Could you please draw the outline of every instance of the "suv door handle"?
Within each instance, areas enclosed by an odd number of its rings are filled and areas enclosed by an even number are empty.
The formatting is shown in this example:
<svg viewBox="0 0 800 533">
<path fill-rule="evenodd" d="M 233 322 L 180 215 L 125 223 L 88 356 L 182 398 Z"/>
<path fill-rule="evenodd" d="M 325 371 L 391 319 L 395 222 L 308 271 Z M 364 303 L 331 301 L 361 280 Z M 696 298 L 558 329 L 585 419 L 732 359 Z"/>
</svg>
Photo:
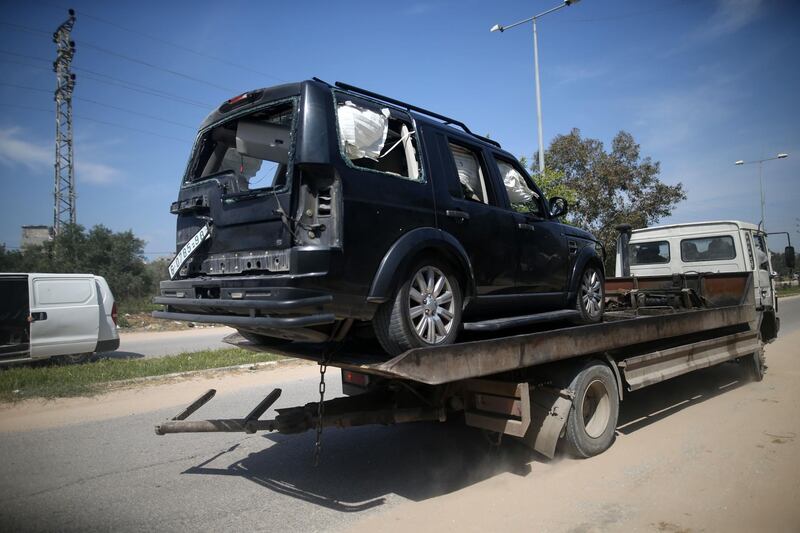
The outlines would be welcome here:
<svg viewBox="0 0 800 533">
<path fill-rule="evenodd" d="M 45 312 L 32 312 L 30 316 L 30 322 L 45 320 L 47 319 L 47 313 Z"/>
<path fill-rule="evenodd" d="M 460 220 L 458 221 L 468 220 L 470 217 L 469 213 L 463 211 L 457 210 L 446 210 L 446 216 L 453 218 Z"/>
<path fill-rule="evenodd" d="M 523 223 L 518 223 L 517 225 L 518 229 L 529 231 L 535 231 L 535 226 L 531 224 Z"/>
</svg>

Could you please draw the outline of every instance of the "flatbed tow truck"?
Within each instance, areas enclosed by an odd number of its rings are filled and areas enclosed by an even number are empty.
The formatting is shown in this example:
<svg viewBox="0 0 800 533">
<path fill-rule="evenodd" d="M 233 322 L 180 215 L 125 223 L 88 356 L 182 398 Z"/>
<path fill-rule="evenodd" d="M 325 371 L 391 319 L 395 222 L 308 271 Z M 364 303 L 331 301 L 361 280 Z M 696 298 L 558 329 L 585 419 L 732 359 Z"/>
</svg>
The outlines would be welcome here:
<svg viewBox="0 0 800 533">
<path fill-rule="evenodd" d="M 455 419 L 488 432 L 499 441 L 503 435 L 515 438 L 552 459 L 560 442 L 573 457 L 590 457 L 610 448 L 615 436 L 619 406 L 624 394 L 695 370 L 730 361 L 740 362 L 755 381 L 762 379 L 764 371 L 764 345 L 774 339 L 778 332 L 762 327 L 763 307 L 755 304 L 753 271 L 724 273 L 690 273 L 662 276 L 610 278 L 606 280 L 606 312 L 602 323 L 575 327 L 559 321 L 555 329 L 552 320 L 569 316 L 550 317 L 545 329 L 536 325 L 514 330 L 515 334 L 491 337 L 492 331 L 468 332 L 474 338 L 452 345 L 409 350 L 389 360 L 357 344 L 341 342 L 318 344 L 291 342 L 273 346 L 255 345 L 237 334 L 225 338 L 228 343 L 251 350 L 268 351 L 320 363 L 320 402 L 278 409 L 276 418 L 262 421 L 261 416 L 279 399 L 280 389 L 274 390 L 243 419 L 186 420 L 215 395 L 211 389 L 172 419 L 155 426 L 157 434 L 205 432 L 239 432 L 276 431 L 287 434 L 313 430 L 317 432 L 316 460 L 323 428 Z M 324 400 L 326 368 L 341 368 L 345 397 Z"/>
</svg>

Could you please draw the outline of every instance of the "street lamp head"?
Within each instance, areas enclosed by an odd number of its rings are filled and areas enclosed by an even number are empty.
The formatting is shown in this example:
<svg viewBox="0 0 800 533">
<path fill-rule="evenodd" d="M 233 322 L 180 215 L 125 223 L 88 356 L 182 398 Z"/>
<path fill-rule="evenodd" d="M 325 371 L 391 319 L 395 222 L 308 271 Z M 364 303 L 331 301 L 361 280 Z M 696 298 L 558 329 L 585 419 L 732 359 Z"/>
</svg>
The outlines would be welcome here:
<svg viewBox="0 0 800 533">
<path fill-rule="evenodd" d="M 743 165 L 744 163 L 744 161 L 743 160 L 739 160 L 735 162 L 735 165 Z"/>
<path fill-rule="evenodd" d="M 504 27 L 502 25 L 496 24 L 490 29 L 490 32 L 495 32 L 497 31 L 502 32 L 504 31 Z"/>
<path fill-rule="evenodd" d="M 564 4 L 567 6 L 578 3 L 581 0 L 564 0 Z"/>
<path fill-rule="evenodd" d="M 779 153 L 777 156 L 778 159 L 783 159 L 788 157 L 788 154 L 786 153 Z"/>
</svg>

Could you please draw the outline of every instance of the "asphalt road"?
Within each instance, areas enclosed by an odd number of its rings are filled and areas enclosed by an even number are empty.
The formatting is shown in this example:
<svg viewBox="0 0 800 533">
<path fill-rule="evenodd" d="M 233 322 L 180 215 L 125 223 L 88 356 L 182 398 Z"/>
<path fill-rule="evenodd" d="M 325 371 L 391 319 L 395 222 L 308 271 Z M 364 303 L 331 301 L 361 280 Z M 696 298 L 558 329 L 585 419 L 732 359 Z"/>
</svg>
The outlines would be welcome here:
<svg viewBox="0 0 800 533">
<path fill-rule="evenodd" d="M 745 383 L 737 365 L 720 365 L 631 394 L 622 406 L 618 442 L 606 453 L 589 460 L 548 462 L 514 443 L 507 443 L 498 451 L 491 451 L 480 432 L 455 425 L 424 424 L 325 431 L 322 463 L 317 469 L 311 465 L 314 435 L 229 434 L 154 436 L 153 424 L 176 414 L 173 408 L 49 429 L 0 433 L 0 522 L 3 530 L 120 531 L 148 530 L 171 531 L 201 530 L 320 531 L 391 526 L 395 529 L 486 529 L 485 521 L 499 508 L 505 528 L 590 531 L 612 529 L 638 508 L 666 506 L 673 499 L 691 511 L 642 529 L 668 531 L 704 516 L 711 531 L 717 519 L 745 516 L 774 501 L 743 500 L 732 488 L 764 485 L 794 499 L 795 513 L 800 507 L 798 420 L 789 402 L 796 404 L 800 373 L 796 347 L 800 339 L 800 297 L 781 301 L 783 324 L 780 339 L 766 349 L 770 372 L 762 383 Z M 565 501 L 590 502 L 605 479 L 623 475 L 623 482 L 612 481 L 617 490 L 626 490 L 618 503 L 595 508 L 588 503 L 559 515 L 565 526 L 558 527 L 524 510 L 553 492 L 560 496 L 547 506 L 559 510 Z M 201 411 L 204 417 L 241 417 L 269 391 L 261 386 L 221 394 Z M 278 384 L 284 391 L 279 407 L 317 400 L 317 381 L 314 367 L 303 379 Z M 780 428 L 762 427 L 761 412 L 785 422 Z M 330 373 L 328 394 L 340 395 L 337 372 Z M 748 530 L 750 524 L 735 521 L 726 530 Z M 723 499 L 694 512 L 697 501 Z M 674 478 L 672 484 L 663 489 L 660 476 Z M 735 428 L 734 436 L 719 429 L 724 423 Z M 591 477 L 590 485 L 578 481 L 582 472 Z M 524 500 L 506 510 L 513 496 Z M 668 496 L 657 496 L 656 490 L 669 490 Z M 750 442 L 761 437 L 766 444 Z"/>
<path fill-rule="evenodd" d="M 150 332 L 120 333 L 120 346 L 117 351 L 100 354 L 100 356 L 115 359 L 131 359 L 161 357 L 180 353 L 223 348 L 229 348 L 231 346 L 221 341 L 224 337 L 237 331 L 228 327 L 215 327 L 211 328 L 195 328 L 177 331 Z"/>
</svg>

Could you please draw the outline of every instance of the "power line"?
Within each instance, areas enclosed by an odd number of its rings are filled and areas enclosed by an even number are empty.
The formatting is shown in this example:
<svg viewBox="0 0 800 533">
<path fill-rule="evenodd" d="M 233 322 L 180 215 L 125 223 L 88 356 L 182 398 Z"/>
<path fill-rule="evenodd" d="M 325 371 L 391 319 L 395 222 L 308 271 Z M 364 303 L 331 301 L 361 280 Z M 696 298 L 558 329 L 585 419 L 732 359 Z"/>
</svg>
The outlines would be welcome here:
<svg viewBox="0 0 800 533">
<path fill-rule="evenodd" d="M 83 41 L 76 41 L 80 46 L 85 47 L 116 57 L 161 71 L 199 83 L 201 83 L 220 90 L 231 93 L 236 91 L 230 88 L 213 83 L 184 73 L 150 63 L 146 61 L 135 58 Z"/>
<path fill-rule="evenodd" d="M 105 19 L 86 13 L 82 11 L 78 11 L 82 16 L 108 25 L 152 40 L 195 55 L 216 61 L 220 63 L 244 70 L 282 82 L 288 81 L 271 74 L 260 71 L 248 66 L 233 62 L 227 59 L 208 54 L 156 36 L 135 30 Z"/>
<path fill-rule="evenodd" d="M 110 85 L 118 86 L 131 91 L 158 97 L 177 102 L 201 108 L 206 110 L 213 107 L 213 104 L 202 102 L 150 87 L 86 69 L 75 67 L 73 69 L 84 74 L 83 78 Z M 8 59 L 0 59 L 0 62 L 6 62 L 49 71 L 52 67 L 39 65 Z M 39 61 L 50 62 L 48 60 L 36 57 L 3 50 L 0 50 L 0 54 L 7 54 L 34 60 Z M 94 76 L 97 76 L 108 79 L 99 79 Z M 85 74 L 90 74 L 90 76 L 85 76 Z"/>
<path fill-rule="evenodd" d="M 203 84 L 232 94 L 235 90 L 185 73 L 164 67 L 133 57 L 81 40 L 75 40 L 80 46 L 84 47 L 138 64 L 195 82 Z M 11 28 L 20 31 L 44 34 L 50 34 L 42 30 L 18 24 L 4 22 L 0 22 L 0 24 Z"/>
<path fill-rule="evenodd" d="M 73 117 L 96 123 L 145 134 L 149 136 L 153 136 L 180 142 L 182 143 L 186 143 L 188 139 L 182 139 L 161 134 L 150 131 L 132 127 L 110 122 L 96 119 L 81 115 L 73 115 Z M 19 104 L 15 104 L 0 102 L 0 106 L 29 110 L 51 114 L 54 112 L 51 110 Z"/>
<path fill-rule="evenodd" d="M 216 61 L 223 64 L 244 70 L 285 83 L 287 80 L 274 75 L 253 68 L 249 66 L 234 62 L 228 59 L 212 55 L 168 40 L 160 37 L 127 27 L 117 23 L 82 11 L 78 11 L 82 16 L 127 32 L 167 45 L 185 52 Z M 45 2 L 42 2 L 45 6 L 62 11 L 66 8 Z"/>
<path fill-rule="evenodd" d="M 117 106 L 82 97 L 73 96 L 73 100 L 78 100 L 127 113 L 140 116 L 151 120 L 155 120 L 194 130 L 196 129 L 195 127 L 165 119 L 164 118 Z M 50 91 L 44 89 L 33 87 L 7 83 L 0 82 L 0 86 L 10 87 L 27 90 L 49 93 Z"/>
</svg>

